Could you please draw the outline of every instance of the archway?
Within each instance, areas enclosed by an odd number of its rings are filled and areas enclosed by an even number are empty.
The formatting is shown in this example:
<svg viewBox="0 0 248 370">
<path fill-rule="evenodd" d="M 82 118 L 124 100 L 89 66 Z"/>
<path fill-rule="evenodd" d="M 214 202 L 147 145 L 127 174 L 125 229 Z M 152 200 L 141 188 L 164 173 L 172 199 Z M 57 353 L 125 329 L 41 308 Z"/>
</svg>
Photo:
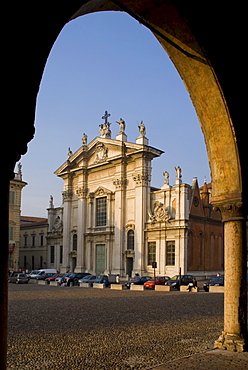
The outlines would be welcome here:
<svg viewBox="0 0 248 370">
<path fill-rule="evenodd" d="M 152 31 L 169 55 L 185 83 L 197 112 L 205 139 L 212 175 L 214 204 L 221 209 L 225 231 L 225 269 L 226 273 L 225 310 L 224 332 L 216 346 L 235 350 L 244 350 L 246 337 L 247 323 L 246 262 L 246 244 L 245 221 L 247 209 L 247 197 L 244 190 L 247 185 L 246 164 L 245 128 L 241 121 L 245 116 L 245 107 L 240 107 L 239 98 L 236 93 L 241 84 L 237 75 L 241 76 L 240 59 L 233 55 L 228 55 L 228 43 L 235 32 L 236 47 L 242 49 L 241 11 L 228 5 L 224 9 L 225 14 L 219 13 L 213 1 L 201 9 L 196 2 L 181 5 L 176 1 L 158 3 L 150 0 L 144 2 L 118 1 L 102 1 L 92 0 L 87 2 L 77 1 L 72 4 L 65 3 L 60 8 L 55 4 L 47 6 L 40 3 L 16 7 L 16 19 L 11 8 L 6 14 L 13 15 L 12 21 L 17 28 L 16 41 L 22 45 L 22 55 L 19 66 L 13 73 L 11 69 L 12 86 L 20 97 L 24 85 L 27 92 L 24 98 L 19 99 L 12 126 L 9 131 L 12 145 L 3 166 L 3 194 L 7 196 L 1 200 L 2 216 L 4 220 L 3 250 L 0 268 L 3 280 L 1 306 L 2 312 L 3 352 L 5 356 L 6 340 L 7 297 L 7 252 L 8 238 L 7 231 L 8 209 L 8 193 L 9 179 L 18 156 L 26 152 L 28 142 L 32 138 L 34 130 L 33 126 L 36 97 L 45 62 L 52 45 L 63 26 L 69 20 L 88 13 L 105 10 L 118 10 L 125 11 L 137 19 Z M 223 70 L 223 62 L 230 68 L 228 72 Z M 237 73 L 228 73 L 234 65 Z M 236 26 L 229 29 L 231 18 Z M 17 120 L 21 114 L 23 121 L 23 125 Z M 11 51 L 14 60 L 16 48 Z M 30 18 L 32 11 L 35 16 Z M 6 111 L 6 117 L 10 112 Z"/>
</svg>

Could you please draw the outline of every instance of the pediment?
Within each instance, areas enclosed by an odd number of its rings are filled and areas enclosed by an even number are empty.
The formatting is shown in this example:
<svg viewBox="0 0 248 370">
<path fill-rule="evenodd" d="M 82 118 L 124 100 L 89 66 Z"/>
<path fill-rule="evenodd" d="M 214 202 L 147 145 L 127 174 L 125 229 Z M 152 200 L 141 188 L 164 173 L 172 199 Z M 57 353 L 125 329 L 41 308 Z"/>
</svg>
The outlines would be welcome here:
<svg viewBox="0 0 248 370">
<path fill-rule="evenodd" d="M 192 188 L 192 192 L 190 206 L 190 214 L 192 214 L 200 216 L 204 216 L 204 214 L 202 202 L 200 195 L 200 192 L 197 179 L 195 178 L 193 179 Z"/>
<path fill-rule="evenodd" d="M 122 141 L 118 140 L 97 137 L 87 145 L 83 145 L 74 153 L 68 151 L 68 156 L 67 160 L 55 171 L 55 175 L 63 177 L 67 173 L 79 170 L 81 168 L 87 168 L 101 165 L 116 160 L 120 159 L 123 155 L 125 150 L 125 155 L 129 156 L 135 153 L 144 151 L 144 146 L 136 143 L 131 143 L 125 142 L 124 146 Z M 152 157 L 161 155 L 163 152 L 151 147 L 147 147 L 146 151 L 148 151 Z"/>
<path fill-rule="evenodd" d="M 102 186 L 100 186 L 96 188 L 95 191 L 91 192 L 88 196 L 91 198 L 107 196 L 109 196 L 113 194 L 112 191 Z"/>
</svg>

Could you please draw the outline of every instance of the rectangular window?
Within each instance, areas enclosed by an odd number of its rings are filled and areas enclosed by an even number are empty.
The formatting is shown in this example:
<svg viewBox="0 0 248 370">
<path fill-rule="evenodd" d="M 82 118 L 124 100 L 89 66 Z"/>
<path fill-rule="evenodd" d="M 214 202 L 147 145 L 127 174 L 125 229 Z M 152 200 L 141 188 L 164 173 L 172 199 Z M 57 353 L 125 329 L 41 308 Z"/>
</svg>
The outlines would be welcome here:
<svg viewBox="0 0 248 370">
<path fill-rule="evenodd" d="M 50 246 L 50 263 L 53 264 L 54 264 L 55 257 L 55 253 L 54 246 Z"/>
<path fill-rule="evenodd" d="M 60 246 L 60 264 L 64 263 L 63 262 L 63 246 Z"/>
<path fill-rule="evenodd" d="M 40 236 L 40 246 L 43 246 L 44 244 L 44 236 L 42 233 Z"/>
<path fill-rule="evenodd" d="M 36 246 L 35 245 L 35 235 L 33 233 L 32 238 L 32 247 Z"/>
<path fill-rule="evenodd" d="M 166 265 L 170 266 L 174 266 L 175 264 L 175 241 L 167 241 L 166 244 Z"/>
<path fill-rule="evenodd" d="M 148 265 L 152 265 L 153 264 L 151 263 L 156 261 L 156 242 L 148 242 Z"/>
<path fill-rule="evenodd" d="M 9 203 L 10 205 L 14 205 L 15 203 L 15 192 L 14 191 L 10 191 L 9 194 Z"/>
<path fill-rule="evenodd" d="M 14 229 L 11 225 L 9 228 L 9 240 L 12 241 L 14 240 Z"/>
<path fill-rule="evenodd" d="M 24 247 L 27 247 L 27 242 L 28 236 L 26 235 L 24 235 Z"/>
<path fill-rule="evenodd" d="M 107 216 L 107 198 L 105 197 L 101 197 L 103 198 L 97 198 L 96 201 L 96 226 L 106 226 Z"/>
</svg>

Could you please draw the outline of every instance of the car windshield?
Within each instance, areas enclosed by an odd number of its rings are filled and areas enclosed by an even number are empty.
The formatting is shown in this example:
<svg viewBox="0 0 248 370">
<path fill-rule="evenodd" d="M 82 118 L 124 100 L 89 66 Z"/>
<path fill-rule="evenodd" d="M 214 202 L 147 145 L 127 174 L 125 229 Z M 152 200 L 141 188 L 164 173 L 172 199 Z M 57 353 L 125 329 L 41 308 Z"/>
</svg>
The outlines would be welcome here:
<svg viewBox="0 0 248 370">
<path fill-rule="evenodd" d="M 68 276 L 73 278 L 77 276 L 75 275 L 77 274 L 73 273 Z"/>
<path fill-rule="evenodd" d="M 179 279 L 179 275 L 176 275 L 172 277 L 171 280 L 178 280 Z"/>
<path fill-rule="evenodd" d="M 19 278 L 20 277 L 24 278 L 25 276 L 25 274 L 19 274 Z"/>
</svg>

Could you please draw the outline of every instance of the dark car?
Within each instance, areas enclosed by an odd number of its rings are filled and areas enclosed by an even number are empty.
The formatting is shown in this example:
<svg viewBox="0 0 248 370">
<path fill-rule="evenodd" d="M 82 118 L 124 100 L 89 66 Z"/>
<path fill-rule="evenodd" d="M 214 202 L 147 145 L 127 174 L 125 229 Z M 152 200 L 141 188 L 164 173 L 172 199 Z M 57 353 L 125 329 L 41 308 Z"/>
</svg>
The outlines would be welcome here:
<svg viewBox="0 0 248 370">
<path fill-rule="evenodd" d="M 152 277 L 148 276 L 143 276 L 141 277 L 137 277 L 134 279 L 126 282 L 125 284 L 126 288 L 128 288 L 129 289 L 132 284 L 139 285 L 145 285 L 143 284 L 149 280 L 152 280 Z"/>
<path fill-rule="evenodd" d="M 78 281 L 80 282 L 78 283 L 87 283 L 91 285 L 92 287 L 94 282 L 95 284 L 95 281 L 97 277 L 94 275 L 88 275 L 86 276 Z"/>
<path fill-rule="evenodd" d="M 105 284 L 106 287 L 110 287 L 111 284 L 118 284 L 120 283 L 119 278 L 119 274 L 111 274 L 105 275 L 107 274 L 101 274 L 103 275 L 98 275 L 94 283 L 97 284 Z"/>
<path fill-rule="evenodd" d="M 110 283 L 107 275 L 98 275 L 95 281 L 95 284 L 105 284 L 106 287 L 109 287 L 110 285 Z"/>
<path fill-rule="evenodd" d="M 209 282 L 205 283 L 204 283 L 203 287 L 206 292 L 209 292 L 209 286 L 224 286 L 224 276 L 217 276 L 219 277 L 212 278 Z"/>
<path fill-rule="evenodd" d="M 45 280 L 45 279 L 53 277 L 57 275 L 56 273 L 46 273 L 41 275 L 40 275 L 36 277 L 36 280 Z"/>
<path fill-rule="evenodd" d="M 79 286 L 79 280 L 86 276 L 91 275 L 88 273 L 72 273 L 68 275 L 63 277 L 61 280 L 61 285 L 70 286 Z"/>
<path fill-rule="evenodd" d="M 195 277 L 196 276 L 190 275 L 181 275 L 181 278 L 180 275 L 174 275 L 170 280 L 165 283 L 165 285 L 173 287 L 175 289 L 179 290 L 181 285 L 186 286 L 189 284 L 193 284 L 193 286 L 197 286 L 197 281 Z"/>
</svg>

